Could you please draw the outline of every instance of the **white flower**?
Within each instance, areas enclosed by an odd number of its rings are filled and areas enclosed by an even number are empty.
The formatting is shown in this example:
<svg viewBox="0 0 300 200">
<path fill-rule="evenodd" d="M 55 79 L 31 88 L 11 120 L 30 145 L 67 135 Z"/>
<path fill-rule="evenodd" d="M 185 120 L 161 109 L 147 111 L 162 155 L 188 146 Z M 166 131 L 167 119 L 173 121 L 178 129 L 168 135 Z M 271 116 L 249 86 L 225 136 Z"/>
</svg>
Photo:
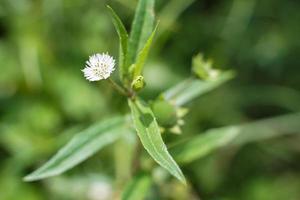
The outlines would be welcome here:
<svg viewBox="0 0 300 200">
<path fill-rule="evenodd" d="M 100 54 L 98 53 L 89 57 L 89 59 L 86 63 L 86 65 L 84 69 L 82 71 L 84 74 L 84 76 L 87 80 L 92 81 L 98 81 L 103 79 L 107 79 L 115 69 L 114 66 L 115 66 L 115 62 L 114 58 L 109 55 L 107 54 L 109 53 L 104 53 Z"/>
</svg>

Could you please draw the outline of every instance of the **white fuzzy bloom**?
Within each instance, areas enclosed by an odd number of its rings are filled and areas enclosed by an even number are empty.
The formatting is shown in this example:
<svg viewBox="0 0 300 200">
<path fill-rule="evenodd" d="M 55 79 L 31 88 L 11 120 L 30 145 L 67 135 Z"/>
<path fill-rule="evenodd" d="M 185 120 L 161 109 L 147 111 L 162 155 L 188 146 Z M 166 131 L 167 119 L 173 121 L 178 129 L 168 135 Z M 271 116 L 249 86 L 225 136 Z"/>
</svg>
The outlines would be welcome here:
<svg viewBox="0 0 300 200">
<path fill-rule="evenodd" d="M 107 79 L 115 69 L 115 62 L 114 58 L 107 53 L 103 53 L 101 54 L 97 53 L 89 57 L 89 59 L 86 63 L 86 64 L 85 68 L 81 71 L 84 73 L 84 76 L 87 80 L 92 81 L 98 81 L 103 79 Z"/>
</svg>

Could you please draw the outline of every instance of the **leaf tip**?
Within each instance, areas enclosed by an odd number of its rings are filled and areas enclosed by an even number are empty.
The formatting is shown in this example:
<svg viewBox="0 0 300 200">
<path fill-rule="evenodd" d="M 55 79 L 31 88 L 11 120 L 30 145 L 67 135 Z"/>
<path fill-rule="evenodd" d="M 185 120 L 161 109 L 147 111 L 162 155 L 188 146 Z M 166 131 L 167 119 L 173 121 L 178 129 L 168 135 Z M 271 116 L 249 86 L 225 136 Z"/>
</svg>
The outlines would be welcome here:
<svg viewBox="0 0 300 200">
<path fill-rule="evenodd" d="M 173 174 L 180 182 L 186 186 L 187 186 L 187 182 L 185 177 L 179 167 L 179 172 L 177 174 Z"/>
<path fill-rule="evenodd" d="M 185 175 L 181 175 L 180 179 L 178 180 L 185 186 L 187 186 L 187 182 L 184 176 Z"/>
<path fill-rule="evenodd" d="M 35 177 L 31 175 L 33 174 L 28 174 L 30 175 L 27 175 L 21 179 L 25 182 L 31 182 L 36 180 L 38 179 L 34 178 Z"/>
<path fill-rule="evenodd" d="M 115 12 L 114 11 L 113 8 L 109 5 L 107 3 L 106 7 L 111 14 Z"/>
</svg>

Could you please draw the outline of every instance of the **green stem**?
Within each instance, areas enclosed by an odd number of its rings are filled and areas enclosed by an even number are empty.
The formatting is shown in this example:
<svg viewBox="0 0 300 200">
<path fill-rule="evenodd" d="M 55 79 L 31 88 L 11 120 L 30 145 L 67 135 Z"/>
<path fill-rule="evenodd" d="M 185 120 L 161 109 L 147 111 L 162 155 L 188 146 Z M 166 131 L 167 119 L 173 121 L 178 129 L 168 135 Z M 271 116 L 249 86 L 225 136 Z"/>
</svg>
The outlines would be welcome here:
<svg viewBox="0 0 300 200">
<path fill-rule="evenodd" d="M 131 99 L 135 99 L 136 94 L 132 89 L 128 89 L 124 88 L 118 84 L 110 78 L 109 79 L 108 78 L 109 82 L 114 89 L 115 89 L 121 94 L 125 96 L 130 98 Z"/>
<path fill-rule="evenodd" d="M 134 174 L 139 171 L 140 167 L 140 159 L 142 151 L 142 146 L 140 141 L 137 141 L 135 149 L 135 153 L 132 161 L 132 174 Z"/>
<path fill-rule="evenodd" d="M 110 84 L 111 84 L 114 89 L 115 89 L 121 94 L 125 96 L 129 96 L 127 92 L 124 88 L 119 85 L 114 81 L 110 78 L 108 79 Z"/>
</svg>

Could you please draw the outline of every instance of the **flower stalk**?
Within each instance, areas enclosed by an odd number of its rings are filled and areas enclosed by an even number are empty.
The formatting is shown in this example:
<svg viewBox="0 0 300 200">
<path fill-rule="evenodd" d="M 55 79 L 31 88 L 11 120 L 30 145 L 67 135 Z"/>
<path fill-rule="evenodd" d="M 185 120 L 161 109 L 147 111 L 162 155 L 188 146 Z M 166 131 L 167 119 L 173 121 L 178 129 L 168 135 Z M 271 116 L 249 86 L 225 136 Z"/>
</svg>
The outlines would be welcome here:
<svg viewBox="0 0 300 200">
<path fill-rule="evenodd" d="M 129 96 L 129 92 L 128 92 L 122 87 L 113 80 L 110 78 L 108 78 L 108 80 L 111 86 L 122 95 L 127 96 Z"/>
</svg>

